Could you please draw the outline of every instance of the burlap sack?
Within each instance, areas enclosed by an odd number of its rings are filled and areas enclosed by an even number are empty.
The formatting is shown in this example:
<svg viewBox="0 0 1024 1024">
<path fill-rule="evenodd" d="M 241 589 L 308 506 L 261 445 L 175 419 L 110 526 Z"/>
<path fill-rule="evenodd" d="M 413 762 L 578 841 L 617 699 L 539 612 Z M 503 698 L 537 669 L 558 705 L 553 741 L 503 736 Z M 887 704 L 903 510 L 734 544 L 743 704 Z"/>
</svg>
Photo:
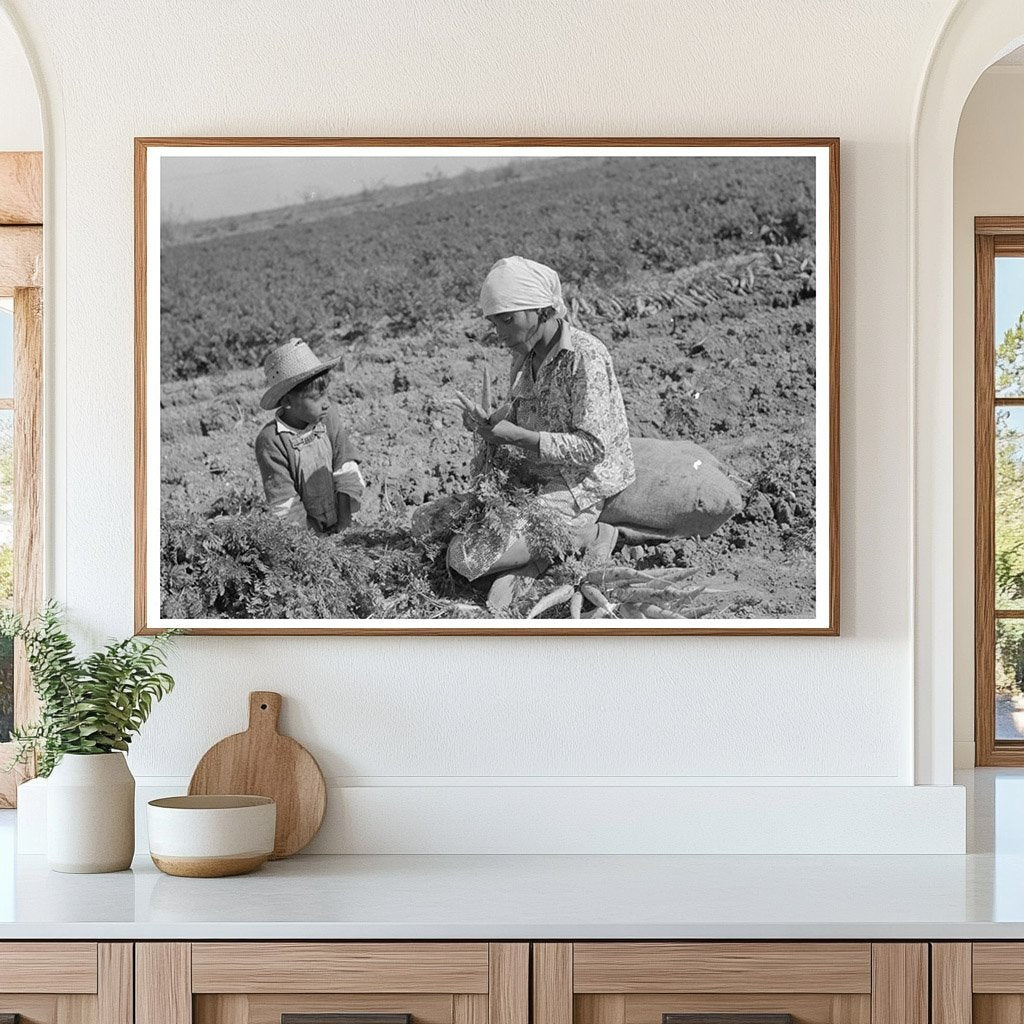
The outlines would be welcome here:
<svg viewBox="0 0 1024 1024">
<path fill-rule="evenodd" d="M 599 519 L 619 527 L 628 539 L 663 539 L 708 536 L 743 508 L 743 499 L 737 486 L 727 475 L 722 465 L 711 453 L 690 441 L 643 438 L 631 438 L 637 473 L 636 480 L 622 492 L 608 500 Z"/>
</svg>

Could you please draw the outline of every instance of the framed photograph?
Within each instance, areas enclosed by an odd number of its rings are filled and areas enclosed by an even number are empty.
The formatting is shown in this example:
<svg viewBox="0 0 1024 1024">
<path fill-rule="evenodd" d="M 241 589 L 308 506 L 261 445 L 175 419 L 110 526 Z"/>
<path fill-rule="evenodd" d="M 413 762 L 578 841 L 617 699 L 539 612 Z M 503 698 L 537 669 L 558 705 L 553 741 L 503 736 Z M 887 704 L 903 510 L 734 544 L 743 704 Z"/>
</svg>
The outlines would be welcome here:
<svg viewBox="0 0 1024 1024">
<path fill-rule="evenodd" d="M 141 634 L 177 626 L 198 633 L 480 634 L 839 634 L 838 444 L 839 143 L 837 139 L 140 138 L 136 140 L 136 628 Z"/>
</svg>

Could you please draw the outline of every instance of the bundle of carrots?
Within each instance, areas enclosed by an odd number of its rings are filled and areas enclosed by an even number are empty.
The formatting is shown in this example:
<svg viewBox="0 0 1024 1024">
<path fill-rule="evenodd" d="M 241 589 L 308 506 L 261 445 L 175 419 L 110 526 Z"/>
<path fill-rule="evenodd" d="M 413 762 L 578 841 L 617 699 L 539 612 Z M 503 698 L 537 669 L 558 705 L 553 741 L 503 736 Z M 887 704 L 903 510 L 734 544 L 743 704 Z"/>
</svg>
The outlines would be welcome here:
<svg viewBox="0 0 1024 1024">
<path fill-rule="evenodd" d="M 455 403 L 479 425 L 487 424 L 494 409 L 492 398 L 490 371 L 486 366 L 483 368 L 480 404 L 475 403 L 460 391 L 456 391 Z M 492 462 L 491 446 L 486 445 L 480 454 L 479 472 L 486 472 Z"/>
<path fill-rule="evenodd" d="M 590 570 L 578 583 L 568 583 L 557 586 L 531 608 L 526 617 L 534 618 L 547 611 L 567 603 L 570 618 L 579 619 L 624 618 L 671 619 L 703 617 L 714 608 L 709 604 L 700 604 L 695 601 L 706 589 L 699 585 L 684 585 L 696 575 L 697 570 L 689 568 L 671 568 L 640 570 L 628 567 L 602 567 Z M 584 612 L 584 605 L 591 606 Z"/>
<path fill-rule="evenodd" d="M 486 424 L 494 410 L 492 402 L 491 385 L 489 370 L 485 367 L 483 371 L 481 395 L 481 400 L 479 404 L 475 403 L 464 394 L 456 389 L 455 393 L 456 397 L 455 401 L 466 413 L 480 424 Z"/>
<path fill-rule="evenodd" d="M 699 570 L 688 568 L 667 568 L 642 570 L 629 567 L 606 566 L 589 569 L 572 582 L 558 583 L 529 610 L 525 618 L 531 619 L 566 604 L 571 619 L 636 618 L 659 619 L 700 618 L 713 610 L 714 605 L 698 603 L 696 599 L 705 591 L 705 586 L 688 584 Z M 460 392 L 456 392 L 459 403 L 468 414 L 479 421 L 485 421 L 493 411 L 490 373 L 484 367 L 480 403 L 474 403 Z M 490 463 L 489 452 L 485 456 L 484 467 Z"/>
</svg>

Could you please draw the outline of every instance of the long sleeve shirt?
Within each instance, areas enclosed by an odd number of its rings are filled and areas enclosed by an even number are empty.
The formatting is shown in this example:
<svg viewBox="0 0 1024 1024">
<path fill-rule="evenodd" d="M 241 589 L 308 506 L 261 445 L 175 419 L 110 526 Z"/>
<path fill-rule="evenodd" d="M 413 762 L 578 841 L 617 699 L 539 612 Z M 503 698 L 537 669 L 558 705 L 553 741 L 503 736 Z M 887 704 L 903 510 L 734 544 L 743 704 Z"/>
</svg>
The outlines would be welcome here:
<svg viewBox="0 0 1024 1024">
<path fill-rule="evenodd" d="M 285 523 L 324 532 L 337 525 L 337 494 L 349 494 L 353 512 L 357 510 L 365 486 L 354 450 L 336 409 L 332 406 L 324 419 L 303 430 L 296 430 L 278 417 L 263 427 L 256 438 L 255 453 L 269 507 L 272 513 Z"/>
<path fill-rule="evenodd" d="M 621 491 L 635 479 L 635 469 L 624 404 L 608 350 L 597 338 L 564 322 L 561 337 L 533 377 L 529 356 L 512 367 L 512 421 L 539 434 L 539 458 L 527 459 L 535 476 L 542 481 L 563 480 L 581 511 Z"/>
</svg>

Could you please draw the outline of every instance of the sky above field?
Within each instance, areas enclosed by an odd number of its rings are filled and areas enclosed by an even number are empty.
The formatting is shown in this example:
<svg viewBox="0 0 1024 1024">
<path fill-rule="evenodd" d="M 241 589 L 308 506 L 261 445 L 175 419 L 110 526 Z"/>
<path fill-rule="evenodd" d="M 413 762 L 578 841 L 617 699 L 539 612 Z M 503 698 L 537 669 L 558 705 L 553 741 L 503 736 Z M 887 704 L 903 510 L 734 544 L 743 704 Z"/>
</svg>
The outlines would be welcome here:
<svg viewBox="0 0 1024 1024">
<path fill-rule="evenodd" d="M 439 176 L 450 177 L 469 169 L 482 170 L 508 163 L 508 157 L 360 157 L 322 156 L 290 157 L 264 156 L 186 156 L 164 158 L 161 162 L 161 203 L 163 219 L 180 222 L 238 215 L 295 204 L 311 199 L 322 199 L 358 193 L 364 189 L 410 184 Z"/>
<path fill-rule="evenodd" d="M 1002 338 L 1005 332 L 1016 324 L 1017 320 L 1024 308 L 1024 258 L 1014 257 L 1001 257 L 996 259 L 995 331 L 997 344 Z"/>
</svg>

